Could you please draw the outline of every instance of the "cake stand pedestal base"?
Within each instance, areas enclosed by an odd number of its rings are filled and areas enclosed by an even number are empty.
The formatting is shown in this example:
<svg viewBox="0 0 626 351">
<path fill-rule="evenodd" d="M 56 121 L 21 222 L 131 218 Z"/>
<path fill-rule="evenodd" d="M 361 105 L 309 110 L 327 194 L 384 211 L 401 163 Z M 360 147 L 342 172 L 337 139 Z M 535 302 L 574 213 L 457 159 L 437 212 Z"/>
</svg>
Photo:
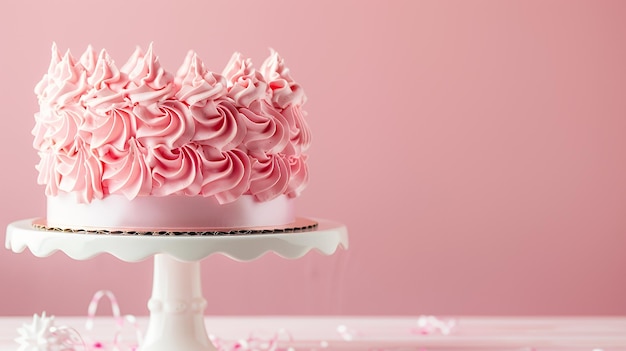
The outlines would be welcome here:
<svg viewBox="0 0 626 351">
<path fill-rule="evenodd" d="M 152 295 L 148 303 L 150 318 L 146 335 L 140 351 L 169 351 L 173 350 L 190 351 L 215 351 L 216 349 L 209 340 L 204 323 L 204 313 L 207 303 L 202 294 L 199 261 L 189 262 L 183 262 L 164 254 L 156 254 L 154 258 L 154 271 Z"/>
<path fill-rule="evenodd" d="M 108 253 L 126 262 L 135 262 L 154 257 L 154 271 L 152 296 L 148 303 L 150 317 L 147 334 L 138 351 L 215 351 L 204 325 L 204 314 L 207 304 L 202 294 L 201 283 L 200 261 L 211 254 L 221 254 L 239 261 L 251 261 L 268 252 L 273 252 L 282 257 L 290 259 L 300 258 L 312 249 L 326 255 L 332 255 L 339 247 L 348 248 L 348 231 L 343 224 L 325 220 L 317 220 L 318 228 L 303 232 L 213 236 L 162 236 L 77 234 L 38 229 L 32 226 L 39 219 L 27 219 L 8 224 L 5 247 L 19 254 L 27 248 L 37 257 L 46 257 L 59 250 L 76 260 L 85 260 L 103 253 Z"/>
</svg>

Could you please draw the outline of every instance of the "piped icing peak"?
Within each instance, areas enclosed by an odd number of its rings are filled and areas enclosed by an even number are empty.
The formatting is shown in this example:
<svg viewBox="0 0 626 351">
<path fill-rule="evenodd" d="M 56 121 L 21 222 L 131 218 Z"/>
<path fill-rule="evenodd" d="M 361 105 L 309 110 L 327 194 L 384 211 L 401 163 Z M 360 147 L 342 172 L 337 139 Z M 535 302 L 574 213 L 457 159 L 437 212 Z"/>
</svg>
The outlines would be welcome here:
<svg viewBox="0 0 626 351">
<path fill-rule="evenodd" d="M 176 94 L 176 98 L 192 106 L 223 98 L 227 92 L 227 83 L 225 77 L 208 70 L 198 56 L 194 51 L 189 51 L 182 65 L 177 72 L 175 79 L 175 83 L 179 88 Z"/>
<path fill-rule="evenodd" d="M 91 74 L 95 68 L 96 67 L 98 55 L 94 49 L 91 45 L 88 45 L 87 49 L 85 51 L 78 60 L 88 73 L 89 74 Z"/>
<path fill-rule="evenodd" d="M 238 104 L 247 107 L 254 101 L 266 99 L 268 95 L 268 89 L 266 81 L 262 74 L 254 69 L 251 59 L 243 57 L 241 53 L 235 52 L 232 56 L 223 73 L 228 83 L 228 96 L 232 98 Z"/>
<path fill-rule="evenodd" d="M 41 110 L 35 114 L 34 145 L 40 156 L 38 182 L 46 186 L 46 195 L 53 196 L 64 193 L 73 194 L 78 202 L 86 203 L 115 194 L 131 199 L 140 196 L 160 196 L 179 195 L 213 197 L 220 203 L 230 203 L 245 195 L 252 195 L 258 201 L 269 201 L 281 195 L 298 196 L 309 181 L 305 153 L 310 143 L 310 135 L 301 106 L 306 101 L 302 89 L 291 77 L 283 59 L 273 50 L 258 71 L 254 68 L 251 60 L 238 53 L 234 54 L 221 74 L 208 70 L 196 52 L 190 50 L 175 75 L 162 67 L 151 43 L 145 52 L 138 46 L 127 62 L 119 68 L 104 49 L 98 53 L 90 45 L 77 61 L 69 51 L 62 55 L 53 43 L 50 65 L 47 72 L 35 88 Z"/>
<path fill-rule="evenodd" d="M 265 78 L 272 93 L 271 101 L 277 108 L 285 108 L 290 105 L 302 105 L 306 102 L 306 97 L 303 90 L 300 85 L 296 83 L 290 75 L 289 70 L 285 65 L 284 60 L 275 50 L 271 49 L 271 55 L 265 60 L 260 69 L 261 73 Z"/>
</svg>

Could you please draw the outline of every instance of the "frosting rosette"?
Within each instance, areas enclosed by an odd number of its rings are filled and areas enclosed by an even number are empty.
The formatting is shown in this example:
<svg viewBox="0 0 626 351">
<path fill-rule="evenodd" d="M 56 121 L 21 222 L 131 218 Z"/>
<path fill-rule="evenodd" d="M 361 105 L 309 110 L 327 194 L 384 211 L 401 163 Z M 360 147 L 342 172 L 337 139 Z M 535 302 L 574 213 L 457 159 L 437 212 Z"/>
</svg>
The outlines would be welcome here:
<svg viewBox="0 0 626 351">
<path fill-rule="evenodd" d="M 61 108 L 73 104 L 85 93 L 88 88 L 87 77 L 87 72 L 81 64 L 77 63 L 68 50 L 59 61 L 57 52 L 53 56 L 48 73 L 36 87 L 36 92 L 38 95 L 40 105 L 47 105 L 53 108 Z M 55 46 L 52 51 L 56 51 Z"/>
<path fill-rule="evenodd" d="M 91 74 L 86 80 L 92 89 L 81 98 L 81 102 L 88 108 L 101 111 L 128 105 L 129 101 L 126 98 L 126 91 L 122 88 L 128 84 L 128 77 L 116 67 L 113 61 L 105 50 L 101 50 L 97 60 L 94 64 Z"/>
<path fill-rule="evenodd" d="M 242 143 L 249 152 L 277 153 L 284 150 L 290 140 L 289 129 L 288 123 L 280 113 L 265 101 L 254 101 L 249 108 L 241 108 L 240 111 L 243 116 L 247 131 L 246 135 Z"/>
<path fill-rule="evenodd" d="M 102 163 L 89 147 L 82 140 L 77 139 L 71 149 L 67 152 L 58 155 L 58 161 L 54 170 L 58 175 L 58 181 L 57 188 L 61 191 L 75 194 L 78 202 L 90 203 L 94 198 L 102 199 L 104 194 L 102 184 Z"/>
<path fill-rule="evenodd" d="M 309 175 L 307 163 L 306 164 L 307 156 L 303 154 L 298 156 L 288 156 L 287 159 L 290 171 L 290 178 L 288 183 L 286 192 L 288 196 L 295 197 L 299 196 L 304 189 L 308 183 L 309 179 Z"/>
<path fill-rule="evenodd" d="M 35 148 L 40 150 L 51 149 L 58 152 L 65 151 L 67 152 L 74 143 L 80 127 L 83 123 L 83 110 L 76 106 L 69 105 L 59 109 L 43 108 L 40 112 L 35 115 L 36 124 L 33 133 L 35 135 L 34 144 Z"/>
<path fill-rule="evenodd" d="M 137 139 L 146 146 L 152 147 L 160 144 L 164 144 L 171 149 L 179 147 L 191 141 L 194 131 L 194 124 L 189 110 L 182 102 L 175 100 L 168 100 L 149 106 L 136 105 L 133 109 L 134 114 L 137 118 Z"/>
<path fill-rule="evenodd" d="M 52 77 L 58 64 L 62 61 L 62 56 L 55 42 L 54 44 L 53 42 L 51 50 L 51 58 L 47 72 L 40 81 L 35 87 L 34 91 L 38 98 L 40 105 L 46 100 L 44 93 L 52 81 Z"/>
<path fill-rule="evenodd" d="M 215 148 L 208 146 L 202 147 L 203 163 L 202 168 L 205 175 L 202 186 L 202 196 L 215 196 L 220 204 L 229 203 L 237 199 L 247 191 L 250 185 L 251 167 L 250 159 L 244 152 L 237 150 L 221 151 Z"/>
<path fill-rule="evenodd" d="M 271 102 L 277 107 L 283 109 L 290 105 L 303 105 L 306 101 L 306 97 L 303 90 L 300 85 L 296 83 L 290 75 L 289 70 L 285 65 L 284 60 L 277 52 L 272 49 L 269 57 L 265 60 L 260 69 L 272 93 Z"/>
<path fill-rule="evenodd" d="M 194 121 L 195 131 L 194 140 L 221 150 L 229 150 L 238 147 L 243 140 L 246 134 L 246 125 L 242 122 L 242 118 L 233 101 L 227 98 L 215 101 L 211 100 L 205 101 L 202 106 L 192 106 L 191 111 Z"/>
<path fill-rule="evenodd" d="M 152 191 L 152 195 L 159 196 L 165 196 L 173 194 L 188 195 L 195 195 L 199 194 L 203 182 L 202 171 L 202 159 L 198 150 L 198 146 L 193 144 L 188 144 L 179 148 L 171 149 L 161 144 L 151 149 L 147 159 L 148 166 L 152 171 L 152 178 L 154 183 Z"/>
<path fill-rule="evenodd" d="M 137 118 L 130 107 L 116 108 L 102 112 L 92 111 L 88 110 L 85 114 L 85 119 L 82 127 L 84 138 L 96 152 L 100 157 L 104 157 L 109 151 L 122 151 L 127 149 L 129 141 L 136 137 L 137 125 Z"/>
<path fill-rule="evenodd" d="M 92 75 L 98 63 L 98 54 L 90 44 L 84 52 L 80 57 L 79 61 L 87 73 L 88 75 Z"/>
<path fill-rule="evenodd" d="M 182 66 L 179 69 L 176 75 L 175 80 L 178 90 L 176 94 L 177 99 L 191 106 L 198 104 L 202 105 L 207 101 L 217 100 L 225 96 L 227 92 L 227 83 L 224 77 L 208 70 L 198 56 L 194 51 L 189 51 Z"/>
<path fill-rule="evenodd" d="M 291 169 L 286 156 L 282 154 L 258 154 L 253 156 L 254 163 L 253 163 L 250 187 L 250 193 L 256 197 L 259 201 L 268 201 L 273 199 L 287 191 L 291 174 Z"/>
<path fill-rule="evenodd" d="M 151 43 L 147 51 L 144 56 L 140 49 L 137 49 L 127 64 L 123 66 L 122 71 L 128 75 L 129 82 L 126 88 L 126 95 L 133 104 L 138 104 L 149 105 L 166 99 L 175 94 L 174 87 L 174 76 L 162 67 L 157 57 L 153 53 L 152 45 Z"/>
<path fill-rule="evenodd" d="M 311 138 L 302 107 L 306 100 L 303 90 L 292 77 L 282 58 L 273 49 L 258 71 L 253 67 L 252 60 L 236 52 L 221 73 L 210 72 L 195 51 L 189 51 L 174 75 L 162 66 L 151 44 L 145 52 L 140 48 L 136 49 L 125 64 L 118 68 L 106 50 L 97 51 L 89 45 L 77 61 L 68 51 L 63 55 L 53 43 L 49 68 L 35 88 L 40 108 L 35 117 L 33 146 L 40 154 L 38 183 L 45 185 L 48 197 L 63 193 L 74 194 L 77 202 L 86 203 L 112 195 L 122 195 L 130 200 L 145 196 L 165 197 L 170 195 L 213 197 L 220 204 L 231 203 L 243 196 L 249 196 L 257 201 L 269 201 L 281 195 L 297 197 L 307 185 L 309 178 L 306 160 Z"/>
<path fill-rule="evenodd" d="M 228 82 L 228 96 L 232 98 L 239 105 L 247 107 L 255 100 L 265 99 L 267 95 L 267 84 L 262 74 L 254 69 L 251 60 L 243 57 L 241 53 L 236 52 L 232 56 L 223 73 Z"/>
<path fill-rule="evenodd" d="M 152 173 L 146 160 L 148 154 L 147 149 L 143 146 L 135 139 L 131 138 L 123 145 L 127 146 L 121 150 L 113 147 L 101 158 L 103 166 L 103 186 L 106 194 L 120 194 L 125 196 L 129 199 L 133 199 L 137 196 L 146 196 L 151 194 L 152 190 Z"/>
<path fill-rule="evenodd" d="M 311 133 L 304 116 L 304 111 L 302 110 L 300 105 L 291 105 L 281 112 L 287 123 L 289 130 L 289 137 L 291 142 L 289 146 L 293 149 L 293 153 L 299 154 L 307 151 L 311 143 Z"/>
<path fill-rule="evenodd" d="M 58 187 L 60 175 L 57 171 L 56 166 L 58 162 L 58 154 L 49 149 L 47 150 L 38 152 L 40 159 L 39 163 L 35 167 L 39 173 L 38 175 L 37 182 L 39 184 L 45 185 L 45 194 L 48 196 L 56 196 L 58 193 Z"/>
</svg>

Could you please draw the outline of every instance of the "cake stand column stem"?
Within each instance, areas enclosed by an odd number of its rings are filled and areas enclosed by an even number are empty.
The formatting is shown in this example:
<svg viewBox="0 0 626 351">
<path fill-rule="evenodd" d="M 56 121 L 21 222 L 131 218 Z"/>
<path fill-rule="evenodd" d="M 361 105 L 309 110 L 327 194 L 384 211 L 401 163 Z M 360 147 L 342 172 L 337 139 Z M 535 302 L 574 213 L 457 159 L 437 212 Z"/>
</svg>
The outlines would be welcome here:
<svg viewBox="0 0 626 351">
<path fill-rule="evenodd" d="M 183 262 L 164 254 L 155 254 L 154 259 L 154 272 L 152 296 L 147 305 L 150 311 L 150 319 L 145 339 L 139 350 L 144 351 L 216 351 L 208 337 L 204 322 L 204 311 L 206 307 L 206 300 L 202 297 L 200 271 L 200 262 Z"/>
</svg>

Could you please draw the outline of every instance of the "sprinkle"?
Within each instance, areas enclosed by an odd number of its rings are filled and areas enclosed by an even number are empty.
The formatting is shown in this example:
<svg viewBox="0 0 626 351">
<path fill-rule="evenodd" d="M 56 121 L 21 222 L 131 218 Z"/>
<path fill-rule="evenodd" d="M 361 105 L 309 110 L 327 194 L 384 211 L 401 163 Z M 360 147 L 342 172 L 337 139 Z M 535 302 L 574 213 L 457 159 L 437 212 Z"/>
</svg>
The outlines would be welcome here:
<svg viewBox="0 0 626 351">
<path fill-rule="evenodd" d="M 415 334 L 428 335 L 437 334 L 448 335 L 452 332 L 455 327 L 456 323 L 455 319 L 447 320 L 443 320 L 433 316 L 419 316 L 417 323 L 417 327 L 412 330 Z"/>
</svg>

